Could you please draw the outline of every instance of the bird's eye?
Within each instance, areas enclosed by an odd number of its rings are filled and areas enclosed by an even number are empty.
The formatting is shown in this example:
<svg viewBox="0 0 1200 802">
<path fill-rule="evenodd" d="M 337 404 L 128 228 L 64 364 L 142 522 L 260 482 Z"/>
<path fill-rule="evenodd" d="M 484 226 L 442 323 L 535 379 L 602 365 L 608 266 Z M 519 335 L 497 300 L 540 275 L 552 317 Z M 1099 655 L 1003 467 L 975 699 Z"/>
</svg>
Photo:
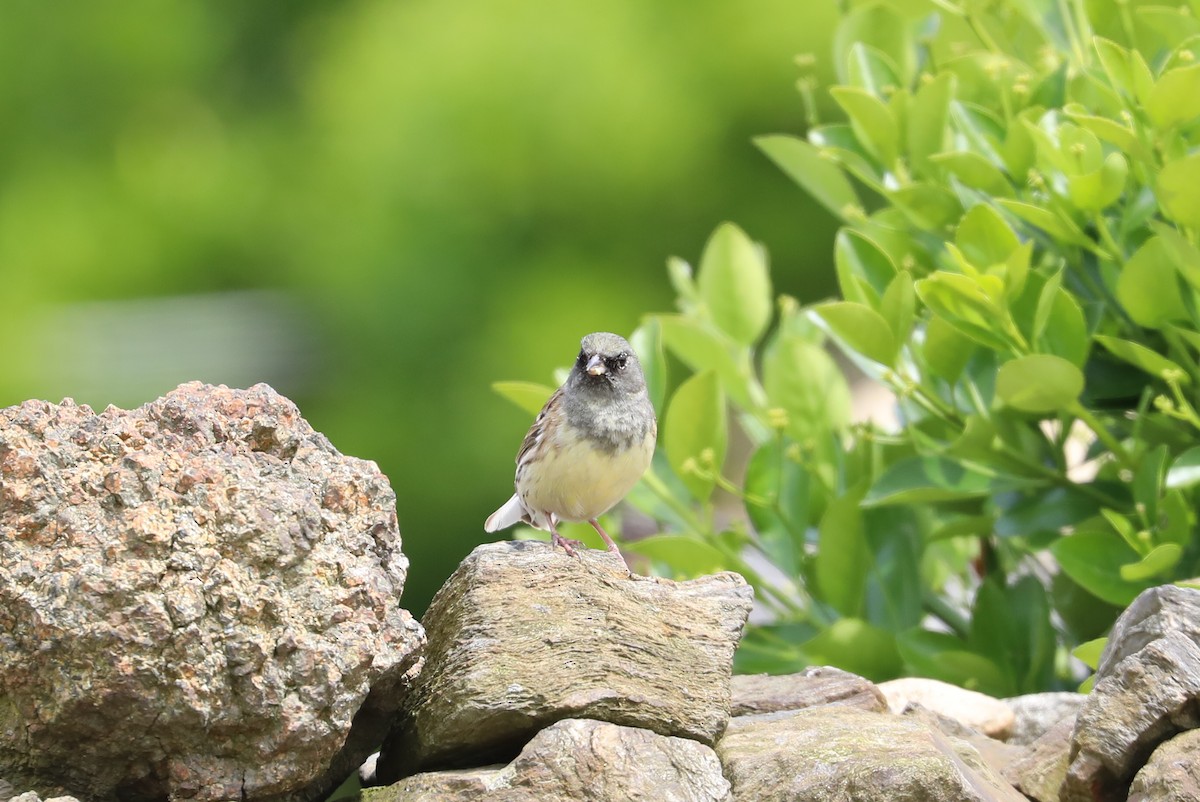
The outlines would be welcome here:
<svg viewBox="0 0 1200 802">
<path fill-rule="evenodd" d="M 587 358 L 585 353 L 582 349 L 577 358 L 577 364 L 581 367 L 585 366 L 587 362 Z"/>
<path fill-rule="evenodd" d="M 627 355 L 623 353 L 615 357 L 615 362 L 617 369 L 622 370 L 626 368 L 627 360 Z"/>
</svg>

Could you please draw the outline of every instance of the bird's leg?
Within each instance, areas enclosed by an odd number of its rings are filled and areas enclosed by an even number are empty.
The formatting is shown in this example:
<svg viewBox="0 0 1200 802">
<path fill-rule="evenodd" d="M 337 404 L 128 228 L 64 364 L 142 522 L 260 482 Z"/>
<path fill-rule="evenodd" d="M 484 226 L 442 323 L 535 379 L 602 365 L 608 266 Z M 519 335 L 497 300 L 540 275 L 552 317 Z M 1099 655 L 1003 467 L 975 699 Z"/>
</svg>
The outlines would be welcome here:
<svg viewBox="0 0 1200 802">
<path fill-rule="evenodd" d="M 593 519 L 588 522 L 601 537 L 607 545 L 608 551 L 616 554 L 622 561 L 628 570 L 628 564 L 615 543 L 607 533 L 600 525 L 597 519 Z"/>
<path fill-rule="evenodd" d="M 570 556 L 579 557 L 575 549 L 582 546 L 581 542 L 562 537 L 558 532 L 552 516 L 547 519 L 551 534 L 551 540 L 552 548 L 557 545 L 562 547 L 565 553 Z"/>
</svg>

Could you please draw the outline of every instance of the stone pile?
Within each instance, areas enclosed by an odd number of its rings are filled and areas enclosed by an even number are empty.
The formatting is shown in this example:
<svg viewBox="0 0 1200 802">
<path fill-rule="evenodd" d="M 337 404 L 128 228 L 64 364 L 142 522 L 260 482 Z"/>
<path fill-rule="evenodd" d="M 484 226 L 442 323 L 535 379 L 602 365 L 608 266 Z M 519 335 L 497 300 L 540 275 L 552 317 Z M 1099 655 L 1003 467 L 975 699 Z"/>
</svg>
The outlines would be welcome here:
<svg viewBox="0 0 1200 802">
<path fill-rule="evenodd" d="M 616 556 L 589 550 L 574 559 L 540 541 L 479 546 L 444 584 L 420 625 L 398 603 L 406 575 L 391 489 L 374 464 L 342 456 L 287 401 L 263 385 L 242 392 L 191 383 L 133 412 L 31 402 L 0 411 L 0 802 L 159 802 L 163 800 L 297 802 L 322 799 L 383 743 L 361 770 L 368 802 L 625 802 L 808 802 L 910 800 L 933 802 L 1169 802 L 1200 799 L 1200 591 L 1168 585 L 1142 593 L 1115 625 L 1090 694 L 1040 694 L 1001 701 L 923 678 L 872 682 L 828 667 L 780 677 L 731 677 L 732 658 L 751 607 L 750 587 L 730 572 L 681 582 L 630 576 Z"/>
</svg>

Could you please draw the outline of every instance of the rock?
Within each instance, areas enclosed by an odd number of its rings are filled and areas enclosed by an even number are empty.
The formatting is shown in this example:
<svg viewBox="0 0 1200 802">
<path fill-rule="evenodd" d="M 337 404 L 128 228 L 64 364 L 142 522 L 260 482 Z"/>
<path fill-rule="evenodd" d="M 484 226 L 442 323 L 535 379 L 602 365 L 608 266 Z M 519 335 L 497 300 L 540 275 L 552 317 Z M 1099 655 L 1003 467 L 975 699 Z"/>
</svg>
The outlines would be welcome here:
<svg viewBox="0 0 1200 802">
<path fill-rule="evenodd" d="M 736 800 L 750 802 L 825 802 L 851 799 L 855 802 L 895 802 L 899 800 L 921 800 L 925 802 L 1025 802 L 1024 798 L 991 771 L 968 744 L 928 728 L 917 719 L 873 713 L 846 706 L 831 705 L 787 713 L 734 717 L 717 748 Z"/>
<path fill-rule="evenodd" d="M 828 704 L 843 704 L 875 712 L 883 712 L 888 709 L 886 699 L 875 684 L 854 674 L 831 667 L 811 667 L 802 672 L 788 675 L 737 675 L 732 678 L 732 694 L 731 715 L 736 716 L 800 709 Z"/>
<path fill-rule="evenodd" d="M 1067 692 L 1046 692 L 1012 697 L 1003 701 L 1013 710 L 1015 717 L 1014 726 L 1007 740 L 1009 744 L 1024 745 L 1031 744 L 1057 723 L 1065 718 L 1073 719 L 1086 698 L 1086 694 Z"/>
<path fill-rule="evenodd" d="M 412 776 L 389 787 L 364 791 L 363 802 L 592 802 L 613 802 L 617 800 L 660 800 L 664 802 L 721 802 L 729 799 L 729 784 L 713 749 L 693 740 L 659 735 L 650 731 L 592 720 L 570 719 L 557 722 L 538 733 L 509 765 L 502 767 L 425 773 Z"/>
<path fill-rule="evenodd" d="M 533 735 L 548 724 L 566 718 L 590 718 L 713 743 L 728 722 L 732 656 L 752 603 L 752 590 L 738 574 L 725 573 L 686 582 L 630 577 L 617 556 L 589 549 L 572 558 L 540 541 L 490 543 L 474 549 L 435 596 L 425 617 L 429 638 L 425 665 L 405 705 L 406 714 L 381 749 L 378 778 L 387 783 L 420 770 L 475 766 L 511 759 Z"/>
<path fill-rule="evenodd" d="M 1123 800 L 1131 780 L 1149 754 L 1162 742 L 1180 732 L 1200 725 L 1200 647 L 1187 634 L 1172 631 L 1152 641 L 1114 666 L 1095 685 L 1079 712 L 1074 730 L 1071 761 L 1063 788 L 1064 801 Z"/>
<path fill-rule="evenodd" d="M 1200 642 L 1200 591 L 1173 585 L 1163 585 L 1143 591 L 1120 616 L 1112 628 L 1096 672 L 1097 681 L 1107 675 L 1124 659 L 1169 632 L 1179 632 L 1189 636 L 1194 642 Z"/>
<path fill-rule="evenodd" d="M 1200 730 L 1191 730 L 1177 735 L 1159 746 L 1142 769 L 1137 773 L 1131 786 L 1128 802 L 1194 802 L 1200 798 Z"/>
<path fill-rule="evenodd" d="M 40 796 L 35 792 L 30 791 L 14 796 L 6 796 L 0 792 L 0 799 L 4 802 L 43 802 Z M 73 796 L 55 796 L 47 798 L 44 802 L 80 802 Z M 4 790 L 0 787 L 0 791 Z"/>
<path fill-rule="evenodd" d="M 62 786 L 91 799 L 281 800 L 315 798 L 352 771 L 383 737 L 383 728 L 417 659 L 423 631 L 397 603 L 406 577 L 391 488 L 374 463 L 342 456 L 303 420 L 295 405 L 263 384 L 244 391 L 191 383 L 133 411 L 31 401 L 0 411 L 0 700 L 0 773 L 20 788 Z"/>
<path fill-rule="evenodd" d="M 1004 769 L 1003 776 L 1015 787 L 1028 797 L 1039 802 L 1058 802 L 1060 790 L 1068 769 L 1071 746 L 1071 737 L 1074 726 L 1074 717 L 1069 717 L 1060 720 L 1029 746 L 1027 753 Z"/>
<path fill-rule="evenodd" d="M 956 720 L 969 728 L 999 740 L 1004 740 L 1011 731 L 1016 718 L 1011 707 L 999 700 L 981 693 L 964 689 L 938 680 L 922 678 L 902 678 L 880 683 L 879 688 L 884 695 L 893 713 L 900 714 L 909 703 L 916 703 L 927 709 Z"/>
<path fill-rule="evenodd" d="M 956 720 L 929 710 L 916 703 L 909 703 L 900 715 L 918 719 L 931 729 L 964 741 L 974 747 L 983 761 L 999 776 L 1014 762 L 1025 756 L 1026 750 L 1022 748 L 990 737 L 968 727 Z"/>
</svg>

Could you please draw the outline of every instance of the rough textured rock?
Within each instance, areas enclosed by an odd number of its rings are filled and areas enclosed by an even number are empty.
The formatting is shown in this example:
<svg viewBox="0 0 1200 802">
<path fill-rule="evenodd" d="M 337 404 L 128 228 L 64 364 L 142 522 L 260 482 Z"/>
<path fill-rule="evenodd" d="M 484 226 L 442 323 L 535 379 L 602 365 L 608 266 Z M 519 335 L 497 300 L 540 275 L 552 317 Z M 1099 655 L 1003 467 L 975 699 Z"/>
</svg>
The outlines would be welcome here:
<svg viewBox="0 0 1200 802">
<path fill-rule="evenodd" d="M 28 792 L 12 797 L 4 798 L 10 802 L 80 802 L 75 797 L 67 796 L 62 796 L 50 797 L 44 800 L 35 792 Z"/>
<path fill-rule="evenodd" d="M 888 709 L 884 696 L 872 682 L 854 674 L 832 667 L 811 667 L 802 672 L 788 675 L 739 675 L 732 678 L 732 696 L 731 715 L 736 716 L 802 709 L 828 704 L 841 704 L 881 713 Z"/>
<path fill-rule="evenodd" d="M 1071 748 L 1071 737 L 1074 726 L 1074 717 L 1067 717 L 1054 725 L 1032 744 L 1028 748 L 1026 755 L 1013 762 L 1003 770 L 1003 776 L 1020 791 L 1037 802 L 1058 802 L 1060 790 L 1068 768 Z"/>
<path fill-rule="evenodd" d="M 34 401 L 0 411 L 0 774 L 19 787 L 63 786 L 91 799 L 298 799 L 315 796 L 362 761 L 400 695 L 396 689 L 416 662 L 422 631 L 398 602 L 406 574 L 390 485 L 373 463 L 342 456 L 303 420 L 293 404 L 263 384 L 244 391 L 192 383 L 134 411 L 109 408 L 100 414 L 67 400 L 60 405 Z"/>
<path fill-rule="evenodd" d="M 1200 726 L 1200 647 L 1189 636 L 1179 632 L 1168 632 L 1116 664 L 1093 688 L 1076 719 L 1070 765 L 1063 788 L 1063 799 L 1072 802 L 1125 799 L 1127 788 L 1135 773 L 1158 744 L 1179 732 Z"/>
<path fill-rule="evenodd" d="M 958 721 L 967 727 L 993 738 L 1004 740 L 1012 730 L 1015 718 L 1012 708 L 1000 700 L 936 680 L 923 678 L 902 678 L 881 683 L 878 687 L 884 695 L 892 712 L 900 714 L 909 703 L 916 703 L 929 710 Z"/>
<path fill-rule="evenodd" d="M 1004 700 L 1015 714 L 1015 723 L 1007 741 L 1013 745 L 1030 745 L 1065 717 L 1073 719 L 1086 698 L 1086 694 L 1067 692 L 1047 692 L 1014 697 Z"/>
<path fill-rule="evenodd" d="M 386 788 L 365 792 L 364 802 L 574 802 L 641 800 L 648 802 L 721 802 L 729 799 L 729 784 L 713 749 L 693 740 L 659 735 L 648 730 L 621 726 L 593 720 L 567 719 L 554 724 L 537 734 L 511 763 L 505 767 L 436 772 L 415 775 Z"/>
<path fill-rule="evenodd" d="M 992 738 L 966 726 L 956 720 L 929 710 L 916 703 L 910 703 L 901 714 L 906 717 L 913 717 L 923 722 L 931 729 L 964 741 L 974 747 L 982 759 L 997 775 L 1001 775 L 1011 764 L 1025 756 L 1026 749 Z"/>
<path fill-rule="evenodd" d="M 850 707 L 831 705 L 799 711 L 733 718 L 717 749 L 732 787 L 734 799 L 758 802 L 825 802 L 851 799 L 857 802 L 1023 802 L 1024 798 L 980 761 L 978 753 L 964 742 L 932 730 L 916 719 L 867 712 Z"/>
<path fill-rule="evenodd" d="M 1176 736 L 1158 747 L 1144 767 L 1137 773 L 1131 786 L 1128 802 L 1194 802 L 1200 798 L 1200 730 L 1191 730 Z"/>
<path fill-rule="evenodd" d="M 1200 642 L 1200 591 L 1171 585 L 1163 585 L 1143 591 L 1121 615 L 1113 626 L 1096 672 L 1097 681 L 1112 672 L 1118 663 L 1169 632 L 1177 632 L 1187 635 L 1195 642 Z"/>
<path fill-rule="evenodd" d="M 475 766 L 512 758 L 537 731 L 558 719 L 592 718 L 712 743 L 728 722 L 732 657 L 750 608 L 753 592 L 740 576 L 726 573 L 685 582 L 630 577 L 615 555 L 586 549 L 575 559 L 541 541 L 483 544 L 467 557 L 434 598 L 425 617 L 429 639 L 425 665 L 406 704 L 407 714 L 383 745 L 377 768 L 379 781 L 390 782 L 421 769 Z"/>
</svg>

